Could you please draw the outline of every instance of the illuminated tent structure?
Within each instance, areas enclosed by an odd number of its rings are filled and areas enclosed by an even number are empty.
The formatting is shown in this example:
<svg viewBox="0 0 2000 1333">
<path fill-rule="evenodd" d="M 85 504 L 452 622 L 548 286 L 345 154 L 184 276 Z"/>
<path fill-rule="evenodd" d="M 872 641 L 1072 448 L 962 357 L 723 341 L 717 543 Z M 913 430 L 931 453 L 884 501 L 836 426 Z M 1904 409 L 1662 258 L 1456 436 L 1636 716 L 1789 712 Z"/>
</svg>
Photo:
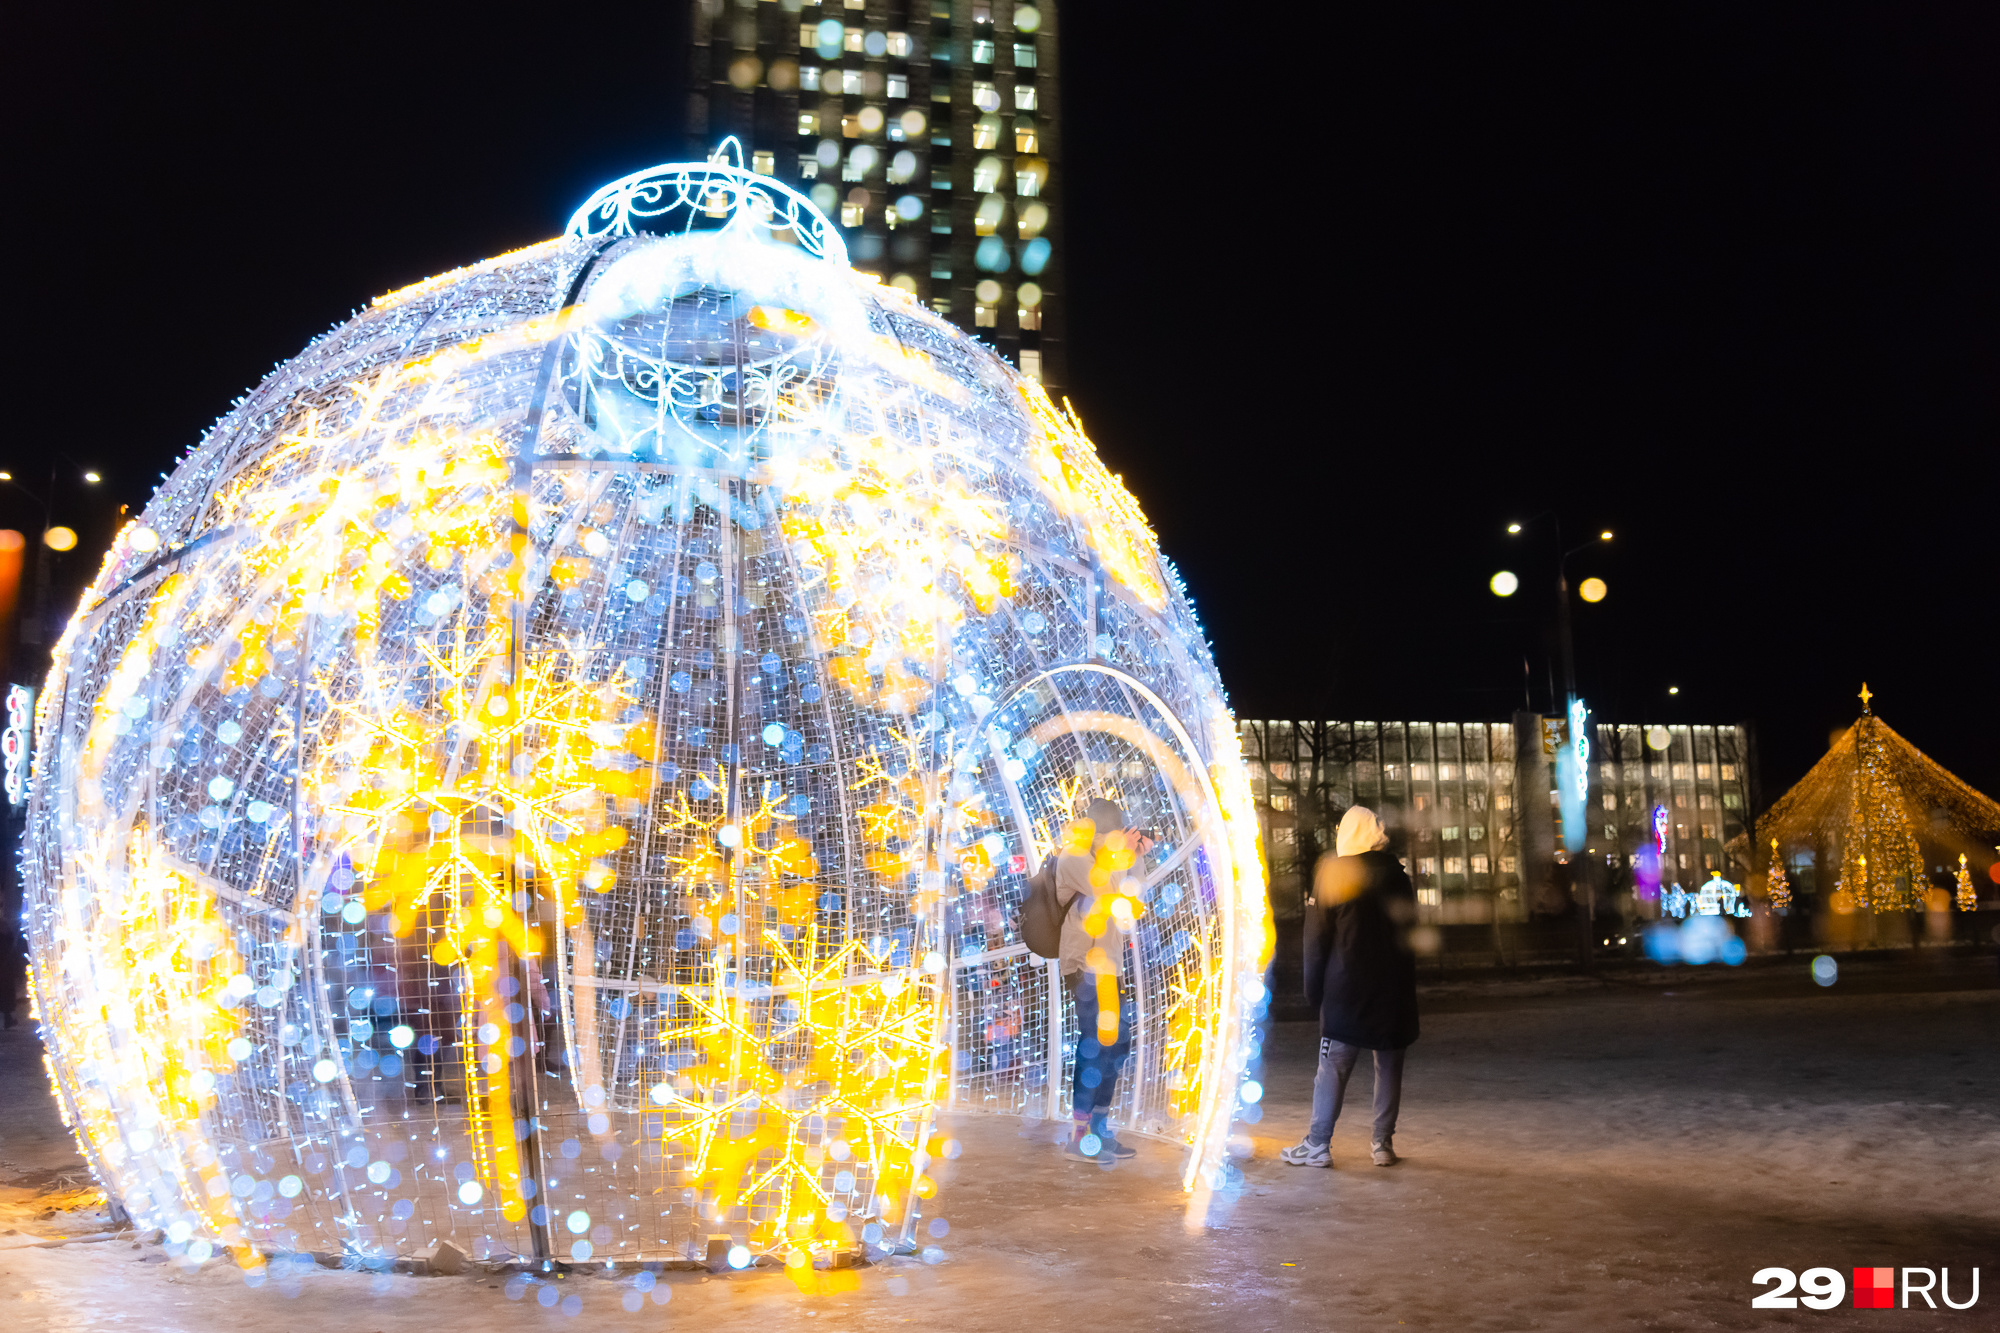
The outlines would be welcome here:
<svg viewBox="0 0 2000 1333">
<path fill-rule="evenodd" d="M 1825 857 L 1823 864 L 1836 867 L 1830 900 L 1836 911 L 1921 909 L 1933 883 L 1927 865 L 1952 863 L 1969 856 L 1984 874 L 1994 861 L 1994 844 L 2000 841 L 2000 806 L 1922 753 L 1872 712 L 1872 693 L 1863 685 L 1861 717 L 1836 739 L 1822 759 L 1757 821 L 1757 836 L 1780 872 L 1770 877 L 1774 885 L 1783 885 L 1782 868 L 1786 855 L 1803 852 Z"/>
<path fill-rule="evenodd" d="M 34 989 L 59 1102 L 108 1190 L 180 1255 L 340 1252 L 381 1261 L 446 1242 L 474 1258 L 610 1262 L 771 1254 L 798 1268 L 843 1247 L 909 1245 L 931 1201 L 940 1109 L 1065 1117 L 1076 1034 L 1053 973 L 1015 934 L 1024 879 L 1091 795 L 1111 796 L 1161 839 L 1150 858 L 1107 879 L 1136 919 L 1123 990 L 1137 1036 L 1115 1121 L 1188 1148 L 1184 1184 L 1199 1198 L 1222 1177 L 1269 953 L 1268 913 L 1248 780 L 1204 635 L 1136 504 L 1041 389 L 913 300 L 849 269 L 839 234 L 800 194 L 719 157 L 638 172 L 597 192 L 558 238 L 388 294 L 281 366 L 222 419 L 120 535 L 62 640 L 42 699 L 25 864 Z"/>
</svg>

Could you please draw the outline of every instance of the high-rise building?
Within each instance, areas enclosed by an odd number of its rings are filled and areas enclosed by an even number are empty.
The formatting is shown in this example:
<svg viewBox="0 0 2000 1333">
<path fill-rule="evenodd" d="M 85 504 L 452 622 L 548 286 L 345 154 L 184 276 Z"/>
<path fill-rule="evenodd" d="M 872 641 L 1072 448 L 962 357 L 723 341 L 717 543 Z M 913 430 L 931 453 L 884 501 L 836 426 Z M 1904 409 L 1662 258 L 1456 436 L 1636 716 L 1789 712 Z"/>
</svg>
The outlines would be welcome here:
<svg viewBox="0 0 2000 1333">
<path fill-rule="evenodd" d="M 1059 394 L 1064 370 L 1057 12 L 1052 0 L 692 0 L 692 63 L 687 126 L 696 158 L 731 134 L 743 144 L 748 165 L 805 191 L 842 227 L 855 266 L 911 293 Z"/>
</svg>

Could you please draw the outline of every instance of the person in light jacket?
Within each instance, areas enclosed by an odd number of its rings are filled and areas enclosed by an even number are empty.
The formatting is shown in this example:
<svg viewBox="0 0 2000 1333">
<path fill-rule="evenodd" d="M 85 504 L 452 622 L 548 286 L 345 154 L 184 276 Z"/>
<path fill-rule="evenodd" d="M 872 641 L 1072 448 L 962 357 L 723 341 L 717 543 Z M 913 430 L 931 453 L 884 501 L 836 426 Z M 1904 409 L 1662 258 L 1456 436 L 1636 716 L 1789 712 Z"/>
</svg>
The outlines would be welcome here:
<svg viewBox="0 0 2000 1333">
<path fill-rule="evenodd" d="M 1393 1140 L 1398 1115 L 1405 1050 L 1418 1036 L 1414 957 L 1408 937 L 1416 916 L 1414 890 L 1399 860 L 1386 851 L 1388 837 L 1374 811 L 1356 805 L 1345 812 L 1337 828 L 1335 854 L 1322 857 L 1315 869 L 1313 895 L 1305 918 L 1305 984 L 1308 1001 L 1320 1010 L 1321 1036 L 1311 1124 L 1302 1142 L 1280 1153 L 1286 1164 L 1331 1167 L 1330 1139 L 1350 1077 L 1362 1050 L 1372 1051 L 1374 1074 L 1373 1162 L 1380 1167 L 1396 1163 Z"/>
<path fill-rule="evenodd" d="M 1131 1016 L 1121 999 L 1120 980 L 1138 883 L 1127 872 L 1151 848 L 1152 838 L 1142 831 L 1128 830 L 1123 809 L 1109 800 L 1093 798 L 1084 816 L 1070 827 L 1056 865 L 1056 898 L 1065 911 L 1059 946 L 1059 972 L 1075 1003 L 1080 1028 L 1072 1093 L 1073 1125 L 1062 1151 L 1072 1159 L 1104 1161 L 1128 1159 L 1136 1150 L 1118 1140 L 1107 1122 L 1131 1043 Z"/>
</svg>

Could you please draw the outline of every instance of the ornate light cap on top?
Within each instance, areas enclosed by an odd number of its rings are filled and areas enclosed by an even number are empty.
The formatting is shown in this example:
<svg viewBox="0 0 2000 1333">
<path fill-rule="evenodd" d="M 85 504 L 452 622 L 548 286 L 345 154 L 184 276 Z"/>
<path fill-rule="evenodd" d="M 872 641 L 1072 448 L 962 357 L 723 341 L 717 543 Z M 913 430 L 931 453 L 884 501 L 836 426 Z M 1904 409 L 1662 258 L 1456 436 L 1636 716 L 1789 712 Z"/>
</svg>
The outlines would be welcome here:
<svg viewBox="0 0 2000 1333">
<path fill-rule="evenodd" d="M 1872 715 L 1871 702 L 1873 695 L 1865 681 L 1864 682 L 1858 696 L 1863 704 L 1863 716 Z"/>
<path fill-rule="evenodd" d="M 831 221 L 803 194 L 770 177 L 760 175 L 744 168 L 740 142 L 732 135 L 722 140 L 706 162 L 663 163 L 628 175 L 599 188 L 571 217 L 565 229 L 565 240 L 631 236 L 640 233 L 669 234 L 734 227 L 757 229 L 770 239 L 795 244 L 813 256 L 844 267 L 849 263 L 845 245 Z"/>
</svg>

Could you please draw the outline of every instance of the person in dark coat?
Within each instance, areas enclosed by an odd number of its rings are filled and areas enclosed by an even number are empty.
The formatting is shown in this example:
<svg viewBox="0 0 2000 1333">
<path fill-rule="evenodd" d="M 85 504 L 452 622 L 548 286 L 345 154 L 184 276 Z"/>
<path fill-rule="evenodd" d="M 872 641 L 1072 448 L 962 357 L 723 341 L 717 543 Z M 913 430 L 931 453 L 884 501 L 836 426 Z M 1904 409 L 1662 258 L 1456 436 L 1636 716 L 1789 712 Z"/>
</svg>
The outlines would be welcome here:
<svg viewBox="0 0 2000 1333">
<path fill-rule="evenodd" d="M 1371 1158 L 1378 1167 L 1394 1165 L 1393 1137 L 1398 1115 L 1405 1050 L 1418 1036 L 1414 956 L 1407 936 L 1415 920 L 1415 892 L 1399 860 L 1384 850 L 1389 839 L 1375 813 L 1360 805 L 1345 811 L 1336 833 L 1335 854 L 1323 857 L 1315 868 L 1313 896 L 1305 918 L 1305 985 L 1308 999 L 1321 1013 L 1321 1036 L 1311 1124 L 1302 1142 L 1281 1152 L 1282 1159 L 1291 1165 L 1331 1167 L 1329 1141 L 1351 1074 L 1363 1049 L 1374 1053 L 1374 1118 Z"/>
</svg>

